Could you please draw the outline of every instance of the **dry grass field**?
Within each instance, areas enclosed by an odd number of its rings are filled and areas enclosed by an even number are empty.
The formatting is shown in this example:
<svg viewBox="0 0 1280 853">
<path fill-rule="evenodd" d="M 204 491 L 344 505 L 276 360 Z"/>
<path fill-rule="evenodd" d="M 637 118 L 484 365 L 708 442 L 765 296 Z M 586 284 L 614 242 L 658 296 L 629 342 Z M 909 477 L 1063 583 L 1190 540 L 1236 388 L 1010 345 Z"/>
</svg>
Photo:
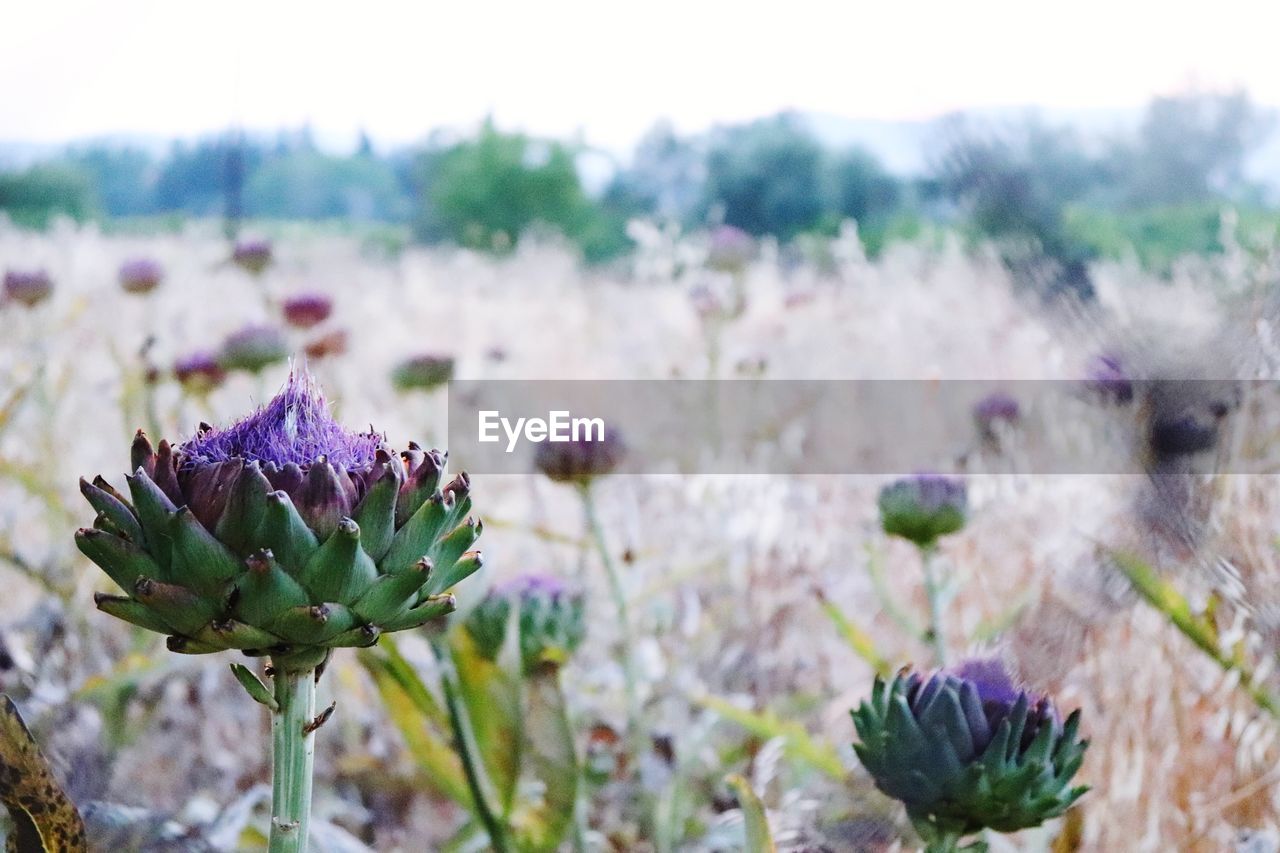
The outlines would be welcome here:
<svg viewBox="0 0 1280 853">
<path fill-rule="evenodd" d="M 168 373 L 174 359 L 270 316 L 271 301 L 308 289 L 330 294 L 337 308 L 325 328 L 348 330 L 348 352 L 309 365 L 345 423 L 385 431 L 392 446 L 443 442 L 446 395 L 396 392 L 388 377 L 396 361 L 421 351 L 453 354 L 460 379 L 651 378 L 761 375 L 770 379 L 972 379 L 991 383 L 1082 378 L 1093 355 L 1114 345 L 1217 378 L 1272 378 L 1276 343 L 1270 254 L 1242 249 L 1182 266 L 1165 282 L 1122 263 L 1097 268 L 1097 305 L 1053 308 L 1019 292 L 992 252 L 966 250 L 953 238 L 895 245 L 871 262 L 847 234 L 822 262 L 782 259 L 767 247 L 744 273 L 745 310 L 719 323 L 700 319 L 693 296 L 725 287 L 724 276 L 703 267 L 701 245 L 645 230 L 632 270 L 586 271 L 555 242 L 528 243 L 506 258 L 416 248 L 388 257 L 350 237 L 286 231 L 274 235 L 277 261 L 258 281 L 228 261 L 227 243 L 203 225 L 172 236 L 130 237 L 62 225 L 43 235 L 0 226 L 0 269 L 44 267 L 56 286 L 48 303 L 0 306 L 0 687 L 16 700 L 78 802 L 101 800 L 157 811 L 185 824 L 241 820 L 227 810 L 269 779 L 265 716 L 238 688 L 226 669 L 232 655 L 170 656 L 159 638 L 97 613 L 91 595 L 111 582 L 76 552 L 71 533 L 93 519 L 76 490 L 81 475 L 122 482 L 135 429 L 185 439 L 202 420 L 221 424 L 265 400 L 287 377 L 283 362 L 257 378 L 237 373 L 203 400 L 185 394 Z M 754 782 L 782 850 L 910 850 L 913 837 L 898 805 L 876 792 L 853 754 L 849 710 L 870 692 L 873 667 L 847 643 L 822 607 L 827 601 L 869 636 L 876 655 L 892 665 L 930 666 L 929 648 L 900 625 L 926 612 L 916 553 L 880 531 L 875 500 L 885 476 L 740 477 L 618 475 L 597 484 L 597 505 L 630 602 L 645 724 L 653 739 L 632 785 L 604 783 L 585 806 L 588 843 L 604 850 L 735 850 L 742 820 L 721 780 L 736 771 Z M 1280 723 L 1242 689 L 1239 670 L 1225 671 L 1128 586 L 1106 555 L 1114 548 L 1138 555 L 1200 612 L 1208 605 L 1225 655 L 1245 660 L 1260 691 L 1277 691 L 1280 487 L 1273 476 L 1223 474 L 1198 479 L 1194 537 L 1170 537 L 1142 506 L 1143 477 L 1028 473 L 1015 453 L 983 450 L 969 421 L 954 424 L 969 486 L 971 523 L 942 542 L 951 650 L 1000 652 L 1030 685 L 1053 692 L 1061 709 L 1081 708 L 1090 747 L 1081 776 L 1092 788 L 1069 818 L 1018 835 L 990 838 L 991 850 L 1191 851 L 1274 850 L 1280 821 Z M 625 717 L 614 613 L 596 558 L 583 547 L 583 515 L 573 490 L 534 475 L 474 477 L 473 499 L 484 524 L 485 576 L 458 592 L 461 610 L 492 582 L 532 569 L 577 581 L 588 589 L 588 639 L 564 672 L 580 751 L 594 755 Z M 340 692 L 339 708 L 318 742 L 316 820 L 337 827 L 331 849 L 424 850 L 445 843 L 462 820 L 456 808 L 431 793 L 354 651 L 340 650 L 320 687 L 322 704 Z M 1224 454 L 1269 455 L 1266 411 L 1245 405 Z M 168 273 L 161 287 L 145 297 L 121 292 L 115 270 L 138 255 L 157 259 Z M 1097 453 L 1125 452 L 1130 415 L 1097 413 Z M 730 720 L 723 703 L 776 717 L 775 737 Z M 398 646 L 416 666 L 431 667 L 426 642 L 409 632 Z M 920 459 L 920 469 L 950 469 L 955 459 Z M 652 804 L 641 820 L 632 805 L 639 796 Z M 289 331 L 295 349 L 315 334 Z"/>
</svg>

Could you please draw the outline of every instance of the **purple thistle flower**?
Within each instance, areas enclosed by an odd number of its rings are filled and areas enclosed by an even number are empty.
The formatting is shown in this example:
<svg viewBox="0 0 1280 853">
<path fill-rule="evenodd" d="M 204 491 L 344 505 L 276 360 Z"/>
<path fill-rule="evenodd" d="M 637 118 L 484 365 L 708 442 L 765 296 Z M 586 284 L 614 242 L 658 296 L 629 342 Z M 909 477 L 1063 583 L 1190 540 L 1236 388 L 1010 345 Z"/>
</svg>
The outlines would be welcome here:
<svg viewBox="0 0 1280 853">
<path fill-rule="evenodd" d="M 312 292 L 299 294 L 285 299 L 282 308 L 284 318 L 289 325 L 301 329 L 308 329 L 322 323 L 331 315 L 333 308 L 332 300 L 325 294 Z"/>
<path fill-rule="evenodd" d="M 29 309 L 51 297 L 53 287 L 52 280 L 45 270 L 7 270 L 3 280 L 3 291 L 6 298 L 21 303 Z"/>
<path fill-rule="evenodd" d="M 984 396 L 973 408 L 974 421 L 980 435 L 986 441 L 998 441 L 1000 430 L 1016 425 L 1021 417 L 1020 405 L 1016 399 L 1007 393 L 996 391 Z"/>
<path fill-rule="evenodd" d="M 180 446 L 179 451 L 186 466 L 205 465 L 239 459 L 284 467 L 289 465 L 306 466 L 323 457 L 336 469 L 351 472 L 372 468 L 378 448 L 385 438 L 377 433 L 353 433 L 346 430 L 333 417 L 322 393 L 309 375 L 294 372 L 278 395 L 267 404 L 245 418 L 226 428 L 208 427 Z"/>
<path fill-rule="evenodd" d="M 1091 360 L 1087 369 L 1086 387 L 1097 397 L 1104 402 L 1123 404 L 1130 402 L 1134 396 L 1134 384 L 1119 356 L 1111 353 L 1104 353 L 1096 356 Z"/>
<path fill-rule="evenodd" d="M 882 489 L 878 500 L 883 531 L 907 539 L 920 547 L 929 547 L 940 537 L 962 529 L 967 519 L 967 490 L 963 480 L 938 474 L 920 473 L 894 482 Z"/>
<path fill-rule="evenodd" d="M 125 292 L 133 294 L 145 294 L 151 292 L 160 284 L 164 277 L 163 267 L 157 262 L 148 258 L 137 258 L 125 262 L 120 268 L 118 276 L 120 285 Z"/>
<path fill-rule="evenodd" d="M 949 673 L 959 679 L 973 683 L 981 700 L 985 703 L 994 703 L 1007 707 L 1012 707 L 1021 692 L 1012 679 L 1003 661 L 995 657 L 969 658 L 950 668 Z"/>
<path fill-rule="evenodd" d="M 561 663 L 580 645 L 585 633 L 583 593 L 550 574 L 530 574 L 523 575 L 491 589 L 482 601 L 469 613 L 465 625 L 481 654 L 490 660 L 497 657 L 510 629 L 513 606 L 518 608 L 518 639 L 524 671 L 531 672 L 544 665 Z"/>
<path fill-rule="evenodd" d="M 483 526 L 470 516 L 470 480 L 464 473 L 442 484 L 445 454 L 411 444 L 397 457 L 376 433 L 347 431 L 333 419 L 319 389 L 306 373 L 294 373 L 273 401 L 225 428 L 201 424 L 193 438 L 175 447 L 162 440 L 156 448 L 140 430 L 133 441 L 127 497 L 100 477 L 80 487 L 98 514 L 93 527 L 77 532 L 77 545 L 119 585 L 126 595 L 96 595 L 99 608 L 141 627 L 170 635 L 169 649 L 195 655 L 237 648 L 251 655 L 271 654 L 276 672 L 310 673 L 322 664 L 332 647 L 371 646 L 382 632 L 418 627 L 455 609 L 447 590 L 480 568 L 481 554 L 470 550 Z"/>
<path fill-rule="evenodd" d="M 199 350 L 180 357 L 175 362 L 173 368 L 174 376 L 188 392 L 196 394 L 206 394 L 223 383 L 227 375 L 214 354 L 208 351 Z"/>
<path fill-rule="evenodd" d="M 952 840 L 988 828 L 1007 833 L 1034 826 L 1063 813 L 1088 789 L 1069 784 L 1080 766 L 1088 743 L 1076 739 L 1081 714 L 1077 710 L 1063 723 L 1051 699 L 1018 685 L 1000 660 L 980 657 L 924 676 L 904 669 L 889 683 L 877 677 L 871 697 L 852 713 L 860 741 L 853 748 L 881 791 L 903 802 L 912 822 L 927 840 Z"/>
<path fill-rule="evenodd" d="M 232 259 L 237 265 L 254 275 L 261 274 L 273 261 L 273 250 L 271 242 L 266 239 L 245 239 L 236 243 L 233 250 Z"/>
<path fill-rule="evenodd" d="M 977 718 L 973 713 L 974 707 L 965 708 L 973 741 L 973 753 L 978 756 L 984 751 L 1002 722 L 1010 717 L 1016 706 L 1025 701 L 1028 718 L 1021 734 L 1020 748 L 1029 747 L 1042 726 L 1048 726 L 1056 735 L 1062 728 L 1061 718 L 1051 699 L 1018 685 L 1012 677 L 1003 661 L 995 657 L 969 658 L 948 669 L 938 671 L 926 678 L 914 673 L 909 679 L 906 693 L 909 707 L 917 713 L 925 709 L 935 693 L 944 685 L 951 686 L 963 698 L 971 687 L 983 713 L 983 718 Z"/>
<path fill-rule="evenodd" d="M 1020 418 L 1020 407 L 1018 401 L 1009 394 L 1002 392 L 993 392 L 980 400 L 974 407 L 974 415 L 979 421 L 990 423 L 998 421 L 1015 422 Z"/>
<path fill-rule="evenodd" d="M 535 466 L 552 481 L 586 485 L 595 477 L 607 475 L 617 468 L 625 456 L 626 448 L 620 433 L 613 427 L 606 425 L 602 440 L 588 440 L 585 436 L 571 441 L 543 442 L 537 446 L 534 459 Z"/>
<path fill-rule="evenodd" d="M 723 272 L 734 273 L 741 273 L 754 257 L 756 249 L 755 242 L 750 235 L 735 226 L 721 225 L 711 232 L 707 257 L 707 265 L 712 269 Z"/>
<path fill-rule="evenodd" d="M 265 325 L 249 325 L 231 334 L 225 338 L 218 357 L 220 365 L 227 370 L 240 370 L 252 373 L 256 373 L 271 365 L 286 360 L 290 351 L 288 343 L 283 334 L 277 327 Z"/>
</svg>

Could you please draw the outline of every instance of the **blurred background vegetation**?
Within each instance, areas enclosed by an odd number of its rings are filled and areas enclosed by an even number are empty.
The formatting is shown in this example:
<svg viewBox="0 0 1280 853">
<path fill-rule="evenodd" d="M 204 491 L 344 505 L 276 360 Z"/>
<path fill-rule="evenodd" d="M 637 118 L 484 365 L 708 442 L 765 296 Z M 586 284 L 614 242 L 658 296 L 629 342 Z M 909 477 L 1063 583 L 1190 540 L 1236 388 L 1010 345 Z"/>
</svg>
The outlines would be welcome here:
<svg viewBox="0 0 1280 853">
<path fill-rule="evenodd" d="M 1027 245 L 1066 268 L 1132 252 L 1151 270 L 1163 273 L 1178 256 L 1220 252 L 1221 216 L 1228 205 L 1246 226 L 1274 230 L 1280 221 L 1274 188 L 1248 176 L 1246 163 L 1273 130 L 1273 116 L 1243 93 L 1192 92 L 1153 100 L 1135 127 L 1100 138 L 1030 116 L 1002 122 L 960 114 L 935 122 L 927 133 L 925 167 L 917 174 L 894 174 L 867 148 L 825 146 L 804 116 L 785 114 L 685 137 L 659 123 L 640 141 L 627 162 L 574 141 L 535 138 L 484 123 L 469 134 L 437 132 L 419 146 L 381 152 L 366 136 L 346 155 L 322 150 L 306 129 L 266 138 L 239 133 L 171 144 L 165 151 L 109 142 L 75 145 L 0 173 L 0 208 L 17 224 L 41 229 L 59 215 L 116 228 L 150 227 L 194 217 L 244 218 L 388 225 L 408 239 L 504 253 L 532 228 L 556 231 L 577 245 L 587 262 L 605 262 L 629 251 L 628 220 L 643 216 L 693 229 L 724 223 L 785 244 L 835 234 L 841 222 L 853 218 L 870 255 L 895 238 L 911 238 L 932 226 L 1012 245 Z"/>
</svg>

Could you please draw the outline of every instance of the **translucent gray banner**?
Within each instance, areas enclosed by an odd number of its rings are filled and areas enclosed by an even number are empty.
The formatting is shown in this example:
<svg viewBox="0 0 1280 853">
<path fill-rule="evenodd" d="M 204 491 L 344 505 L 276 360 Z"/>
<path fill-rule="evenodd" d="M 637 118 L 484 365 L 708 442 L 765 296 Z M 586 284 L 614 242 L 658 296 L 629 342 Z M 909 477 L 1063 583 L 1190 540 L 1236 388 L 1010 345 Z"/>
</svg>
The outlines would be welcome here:
<svg viewBox="0 0 1280 853">
<path fill-rule="evenodd" d="M 1280 433 L 1280 384 L 1269 381 L 1199 380 L 1124 380 L 1113 378 L 1096 381 L 782 381 L 778 380 L 456 381 L 448 393 L 450 465 L 478 474 L 532 474 L 537 447 L 596 441 L 603 428 L 621 435 L 626 451 L 616 472 L 635 474 L 902 474 L 925 470 L 978 470 L 1052 474 L 1134 474 L 1171 464 L 1189 472 L 1272 473 L 1279 470 L 1273 438 Z"/>
</svg>

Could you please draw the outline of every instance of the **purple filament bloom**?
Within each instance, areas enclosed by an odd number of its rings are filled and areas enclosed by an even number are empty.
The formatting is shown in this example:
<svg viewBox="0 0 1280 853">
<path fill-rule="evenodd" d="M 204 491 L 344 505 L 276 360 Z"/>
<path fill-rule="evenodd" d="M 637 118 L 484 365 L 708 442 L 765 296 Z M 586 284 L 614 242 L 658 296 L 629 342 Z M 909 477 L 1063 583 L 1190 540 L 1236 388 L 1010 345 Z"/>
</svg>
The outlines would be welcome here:
<svg viewBox="0 0 1280 853">
<path fill-rule="evenodd" d="M 951 674 L 962 680 L 973 683 L 983 703 L 994 702 L 1011 706 L 1017 701 L 1019 691 L 1002 662 L 995 658 L 972 658 L 958 664 L 951 669 Z"/>
<path fill-rule="evenodd" d="M 278 395 L 265 406 L 229 427 L 205 429 L 181 446 L 180 451 L 184 466 L 195 466 L 240 459 L 284 467 L 290 463 L 306 467 L 322 456 L 336 469 L 350 472 L 368 469 L 374 464 L 376 451 L 385 438 L 375 432 L 355 433 L 347 431 L 332 416 L 321 391 L 308 374 L 294 372 Z"/>
</svg>

